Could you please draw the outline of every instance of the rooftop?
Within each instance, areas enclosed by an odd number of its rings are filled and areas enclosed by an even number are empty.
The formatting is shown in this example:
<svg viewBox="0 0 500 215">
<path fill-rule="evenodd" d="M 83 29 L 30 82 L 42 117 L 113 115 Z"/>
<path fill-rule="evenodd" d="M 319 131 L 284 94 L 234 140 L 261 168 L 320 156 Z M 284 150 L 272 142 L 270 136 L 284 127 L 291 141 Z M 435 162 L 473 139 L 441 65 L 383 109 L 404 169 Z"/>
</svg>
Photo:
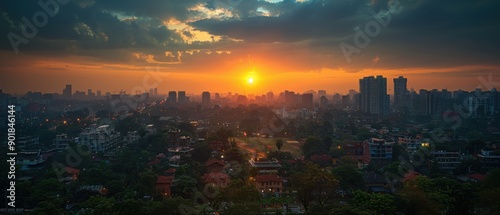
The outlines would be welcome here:
<svg viewBox="0 0 500 215">
<path fill-rule="evenodd" d="M 279 175 L 275 174 L 267 174 L 263 175 L 257 175 L 256 178 L 256 182 L 281 182 L 284 180 Z"/>
</svg>

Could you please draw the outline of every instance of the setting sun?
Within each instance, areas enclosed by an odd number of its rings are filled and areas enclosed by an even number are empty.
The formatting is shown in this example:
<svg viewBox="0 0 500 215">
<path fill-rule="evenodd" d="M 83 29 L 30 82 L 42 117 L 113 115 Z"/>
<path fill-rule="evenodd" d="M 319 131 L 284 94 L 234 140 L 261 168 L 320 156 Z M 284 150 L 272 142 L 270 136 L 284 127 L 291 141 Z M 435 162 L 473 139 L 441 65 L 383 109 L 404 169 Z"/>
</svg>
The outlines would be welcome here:
<svg viewBox="0 0 500 215">
<path fill-rule="evenodd" d="M 248 79 L 248 83 L 251 84 L 253 83 L 254 79 L 252 77 Z"/>
</svg>

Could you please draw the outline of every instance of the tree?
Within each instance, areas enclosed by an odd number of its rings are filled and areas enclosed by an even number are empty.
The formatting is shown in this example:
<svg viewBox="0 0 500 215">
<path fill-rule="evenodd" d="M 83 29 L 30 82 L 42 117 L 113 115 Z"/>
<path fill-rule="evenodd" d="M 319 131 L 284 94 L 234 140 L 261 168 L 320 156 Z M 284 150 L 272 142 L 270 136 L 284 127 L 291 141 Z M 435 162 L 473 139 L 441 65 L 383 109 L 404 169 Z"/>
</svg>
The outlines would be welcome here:
<svg viewBox="0 0 500 215">
<path fill-rule="evenodd" d="M 202 163 L 204 163 L 208 160 L 209 160 L 212 155 L 212 149 L 208 144 L 204 143 L 199 143 L 194 146 L 194 147 L 191 158 L 195 161 Z"/>
<path fill-rule="evenodd" d="M 332 173 L 324 171 L 317 165 L 307 162 L 305 171 L 292 175 L 292 187 L 297 193 L 297 197 L 302 204 L 304 205 L 304 209 L 307 210 L 309 206 L 312 201 L 316 201 L 319 205 L 323 206 L 330 200 L 335 196 L 337 188 L 339 187 L 339 182 L 337 181 Z"/>
<path fill-rule="evenodd" d="M 228 161 L 236 161 L 240 163 L 244 163 L 246 160 L 245 156 L 242 151 L 238 148 L 230 148 L 224 152 L 224 159 Z"/>
<path fill-rule="evenodd" d="M 144 215 L 148 214 L 147 212 L 148 206 L 145 201 L 141 200 L 127 199 L 127 200 L 119 202 L 117 202 L 116 207 L 118 214 L 123 215 Z"/>
<path fill-rule="evenodd" d="M 333 126 L 329 121 L 323 121 L 321 125 L 316 127 L 314 130 L 315 130 L 315 135 L 318 135 L 320 137 L 332 137 L 330 136 L 334 133 Z"/>
<path fill-rule="evenodd" d="M 135 185 L 135 189 L 139 195 L 146 195 L 153 196 L 155 193 L 156 175 L 150 170 L 146 170 L 144 171 L 139 173 L 137 177 L 137 182 Z"/>
<path fill-rule="evenodd" d="M 261 196 L 260 194 L 254 186 L 250 184 L 247 184 L 241 180 L 232 180 L 228 186 L 224 188 L 222 188 L 216 197 L 214 201 L 215 208 L 224 208 L 223 204 L 224 205 L 245 205 L 259 203 Z M 233 212 L 229 214 L 234 214 Z M 232 211 L 234 210 L 229 210 Z"/>
<path fill-rule="evenodd" d="M 152 204 L 147 214 L 160 214 L 175 215 L 179 215 L 184 214 L 186 213 L 181 213 L 181 208 L 185 207 L 191 209 L 195 209 L 192 205 L 192 201 L 179 197 L 175 197 L 173 198 L 165 198 L 160 202 L 156 202 Z"/>
<path fill-rule="evenodd" d="M 111 198 L 108 198 L 100 196 L 91 196 L 89 199 L 77 206 L 79 206 L 84 212 L 85 210 L 84 214 L 116 214 L 116 203 L 115 199 Z"/>
<path fill-rule="evenodd" d="M 181 176 L 176 176 L 175 181 L 175 188 L 176 192 L 182 194 L 183 197 L 187 198 L 191 197 L 194 188 L 197 188 L 198 182 L 196 178 L 191 177 L 187 175 L 183 175 Z"/>
<path fill-rule="evenodd" d="M 365 211 L 351 205 L 344 205 L 342 206 L 333 208 L 330 212 L 332 213 L 330 214 L 341 215 L 370 215 L 374 214 L 370 211 Z"/>
<path fill-rule="evenodd" d="M 352 165 L 346 164 L 333 168 L 332 172 L 339 181 L 340 188 L 344 190 L 350 190 L 362 188 L 364 185 L 364 181 L 362 173 L 358 171 L 356 167 Z"/>
<path fill-rule="evenodd" d="M 333 138 L 330 136 L 326 136 L 322 138 L 323 144 L 324 142 L 325 148 L 326 150 L 330 150 L 332 145 L 333 145 Z"/>
<path fill-rule="evenodd" d="M 432 198 L 431 199 L 432 194 L 430 194 L 428 190 L 431 188 L 429 179 L 422 177 L 417 177 L 415 180 L 407 182 L 404 184 L 402 189 L 397 193 L 397 197 L 401 199 L 402 204 L 401 207 L 401 211 L 405 214 L 412 215 L 429 214 L 433 215 L 441 214 L 440 204 Z"/>
<path fill-rule="evenodd" d="M 302 147 L 302 149 L 303 153 L 306 158 L 310 158 L 310 156 L 317 154 L 326 154 L 326 152 L 327 152 L 324 144 L 322 140 L 316 137 L 311 137 L 307 138 L 305 143 Z"/>
<path fill-rule="evenodd" d="M 118 120 L 115 124 L 115 130 L 123 135 L 126 135 L 128 131 L 129 132 L 134 131 L 138 131 L 142 126 L 138 121 L 136 117 L 130 116 L 127 117 L 121 120 Z"/>
<path fill-rule="evenodd" d="M 279 152 L 282 147 L 283 145 L 283 140 L 281 139 L 277 139 L 275 144 Z"/>
<path fill-rule="evenodd" d="M 241 204 L 234 204 L 225 210 L 223 214 L 228 215 L 257 215 L 262 214 L 261 212 L 261 208 L 259 204 L 260 203 L 243 203 Z"/>
<path fill-rule="evenodd" d="M 56 202 L 52 201 L 47 200 L 47 201 L 40 202 L 35 209 L 33 213 L 35 215 L 43 215 L 62 214 L 66 214 L 62 207 L 61 207 L 60 203 L 62 203 L 63 202 L 55 201 Z"/>
<path fill-rule="evenodd" d="M 362 191 L 358 190 L 354 192 L 354 196 L 351 203 L 355 207 L 363 211 L 369 211 L 375 214 L 383 214 L 387 215 L 396 214 L 397 210 L 395 204 L 395 200 L 393 196 L 387 194 L 373 193 L 369 193 Z"/>
<path fill-rule="evenodd" d="M 495 169 L 490 172 L 487 175 L 480 187 L 479 196 L 479 204 L 487 213 L 494 214 L 500 214 L 500 199 L 497 197 L 500 196 L 500 169 Z"/>
<path fill-rule="evenodd" d="M 230 137 L 234 137 L 234 135 L 233 131 L 228 129 L 222 128 L 220 128 L 220 129 L 214 132 L 208 134 L 207 140 L 208 142 L 215 141 L 221 141 L 225 148 L 229 143 L 229 139 Z"/>
<path fill-rule="evenodd" d="M 32 192 L 33 194 L 33 199 L 37 202 L 44 201 L 48 199 L 56 198 L 63 192 L 65 188 L 63 184 L 58 180 L 54 178 L 49 178 L 51 179 L 45 179 L 35 184 L 33 187 L 34 188 Z"/>
</svg>

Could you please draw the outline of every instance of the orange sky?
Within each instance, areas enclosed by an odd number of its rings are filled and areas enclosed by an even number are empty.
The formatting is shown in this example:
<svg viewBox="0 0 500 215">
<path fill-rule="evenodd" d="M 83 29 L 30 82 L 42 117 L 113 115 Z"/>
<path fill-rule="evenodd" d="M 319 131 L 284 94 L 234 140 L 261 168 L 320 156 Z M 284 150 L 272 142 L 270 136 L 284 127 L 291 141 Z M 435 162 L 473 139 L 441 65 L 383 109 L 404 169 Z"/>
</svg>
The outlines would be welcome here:
<svg viewBox="0 0 500 215">
<path fill-rule="evenodd" d="M 393 1 L 316 1 L 300 0 L 208 1 L 195 0 L 183 1 L 160 1 L 150 4 L 133 0 L 98 0 L 92 1 L 70 1 L 31 36 L 26 36 L 22 17 L 30 17 L 41 8 L 35 1 L 2 5 L 3 14 L 0 18 L 0 31 L 7 35 L 0 43 L 0 89 L 7 93 L 24 93 L 28 91 L 39 91 L 47 93 L 61 93 L 66 84 L 72 84 L 74 90 L 85 91 L 118 92 L 123 89 L 128 93 L 144 92 L 155 86 L 163 94 L 172 90 L 198 94 L 204 91 L 227 93 L 263 94 L 271 90 L 276 93 L 289 90 L 301 93 L 310 90 L 325 90 L 329 93 L 346 93 L 351 89 L 359 90 L 359 78 L 380 75 L 388 78 L 388 93 L 392 94 L 393 78 L 401 75 L 408 78 L 408 89 L 425 89 L 472 90 L 478 87 L 489 90 L 499 84 L 482 87 L 480 82 L 490 75 L 495 83 L 500 81 L 498 12 L 490 8 L 497 8 L 499 1 L 465 1 L 459 4 L 443 1 L 426 0 L 401 2 L 400 9 L 394 8 Z M 11 34 L 17 35 L 17 46 Z M 346 52 L 345 43 L 352 47 Z M 253 78 L 254 82 L 249 85 L 248 78 Z M 388 20 L 385 24 L 380 21 L 384 17 Z"/>
<path fill-rule="evenodd" d="M 182 71 L 169 65 L 153 64 L 143 64 L 139 65 L 103 63 L 95 59 L 84 57 L 50 58 L 43 58 L 31 56 L 15 55 L 4 53 L 5 57 L 11 59 L 12 65 L 8 66 L 2 70 L 1 90 L 8 93 L 23 93 L 27 91 L 40 91 L 48 93 L 54 92 L 61 93 L 65 84 L 73 84 L 73 90 L 85 91 L 88 89 L 99 90 L 103 92 L 117 92 L 123 89 L 128 93 L 143 92 L 152 87 L 158 87 L 160 94 L 172 90 L 184 90 L 190 93 L 198 94 L 204 91 L 227 93 L 227 92 L 253 94 L 264 94 L 270 90 L 276 93 L 286 90 L 290 90 L 300 93 L 309 90 L 325 89 L 330 94 L 336 92 L 345 94 L 350 89 L 358 90 L 358 80 L 363 77 L 380 74 L 388 78 L 388 93 L 392 93 L 392 78 L 402 75 L 408 78 L 408 89 L 445 89 L 453 90 L 460 89 L 471 90 L 481 85 L 478 77 L 482 76 L 486 78 L 487 73 L 471 76 L 463 76 L 454 77 L 445 73 L 460 70 L 478 69 L 473 67 L 430 69 L 407 69 L 403 71 L 395 70 L 371 69 L 354 73 L 350 73 L 340 69 L 336 70 L 326 69 L 314 72 L 294 71 L 297 69 L 287 67 L 286 59 L 280 61 L 258 60 L 250 63 L 246 62 L 238 63 L 219 62 L 220 66 L 208 66 L 201 65 L 193 67 L 192 71 Z M 250 76 L 255 81 L 251 84 L 247 83 Z M 290 65 L 294 65 L 293 61 Z"/>
</svg>

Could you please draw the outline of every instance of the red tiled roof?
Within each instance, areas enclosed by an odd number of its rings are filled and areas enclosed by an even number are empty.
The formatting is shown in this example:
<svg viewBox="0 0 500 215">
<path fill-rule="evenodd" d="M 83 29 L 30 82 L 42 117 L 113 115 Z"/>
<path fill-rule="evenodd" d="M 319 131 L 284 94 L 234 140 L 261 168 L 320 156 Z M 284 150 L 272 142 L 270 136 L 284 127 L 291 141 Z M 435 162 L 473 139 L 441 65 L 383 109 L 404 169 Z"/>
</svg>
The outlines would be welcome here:
<svg viewBox="0 0 500 215">
<path fill-rule="evenodd" d="M 263 175 L 260 175 L 256 176 L 256 182 L 282 182 L 282 178 L 279 175 L 275 174 L 267 174 Z"/>
<path fill-rule="evenodd" d="M 405 173 L 403 181 L 411 181 L 415 179 L 416 177 L 420 175 L 419 173 L 414 171 L 410 171 L 410 172 Z"/>
<path fill-rule="evenodd" d="M 172 183 L 174 178 L 173 176 L 158 176 L 157 178 L 157 182 L 156 182 L 157 184 L 166 183 Z"/>
<path fill-rule="evenodd" d="M 75 168 L 69 167 L 65 167 L 65 169 L 66 173 L 71 174 L 79 174 L 80 170 Z"/>
<path fill-rule="evenodd" d="M 474 179 L 478 181 L 480 181 L 484 180 L 486 176 L 484 174 L 474 173 L 476 174 L 471 174 L 466 177 L 473 179 Z"/>
<path fill-rule="evenodd" d="M 176 169 L 175 168 L 171 168 L 167 170 L 166 169 L 165 174 L 172 174 L 176 172 Z"/>
<path fill-rule="evenodd" d="M 210 166 L 214 164 L 217 164 L 224 165 L 224 162 L 222 160 L 216 159 L 210 158 L 212 159 L 209 159 L 206 163 L 205 161 L 205 166 Z"/>
</svg>

